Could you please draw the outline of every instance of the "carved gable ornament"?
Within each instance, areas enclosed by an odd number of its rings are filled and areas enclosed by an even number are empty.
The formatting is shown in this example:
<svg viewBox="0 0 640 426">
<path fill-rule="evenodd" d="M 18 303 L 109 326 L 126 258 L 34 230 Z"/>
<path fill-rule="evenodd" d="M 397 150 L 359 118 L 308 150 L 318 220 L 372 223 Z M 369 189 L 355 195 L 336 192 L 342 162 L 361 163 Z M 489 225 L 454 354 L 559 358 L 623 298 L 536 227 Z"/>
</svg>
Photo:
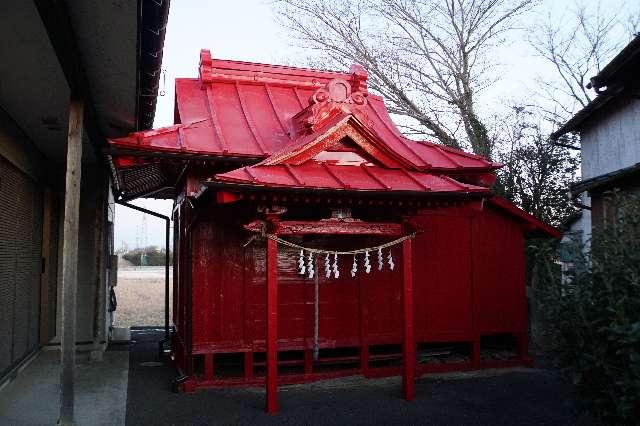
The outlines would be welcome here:
<svg viewBox="0 0 640 426">
<path fill-rule="evenodd" d="M 384 142 L 370 127 L 365 125 L 355 115 L 340 113 L 336 120 L 331 120 L 331 125 L 325 126 L 314 133 L 302 136 L 291 146 L 280 152 L 274 154 L 260 163 L 264 165 L 272 165 L 281 164 L 300 165 L 310 160 L 323 161 L 322 157 L 332 153 L 344 152 L 348 155 L 361 157 L 362 162 L 375 163 L 388 168 L 398 168 L 413 169 L 413 165 L 388 146 Z"/>
<path fill-rule="evenodd" d="M 366 108 L 368 92 L 359 90 L 353 91 L 352 86 L 347 80 L 340 78 L 336 78 L 329 81 L 325 87 L 317 90 L 309 99 L 309 106 L 292 118 L 295 129 L 296 136 L 312 133 L 321 128 L 326 124 L 339 115 L 353 115 L 368 126 L 372 125 L 371 121 L 367 118 Z"/>
</svg>

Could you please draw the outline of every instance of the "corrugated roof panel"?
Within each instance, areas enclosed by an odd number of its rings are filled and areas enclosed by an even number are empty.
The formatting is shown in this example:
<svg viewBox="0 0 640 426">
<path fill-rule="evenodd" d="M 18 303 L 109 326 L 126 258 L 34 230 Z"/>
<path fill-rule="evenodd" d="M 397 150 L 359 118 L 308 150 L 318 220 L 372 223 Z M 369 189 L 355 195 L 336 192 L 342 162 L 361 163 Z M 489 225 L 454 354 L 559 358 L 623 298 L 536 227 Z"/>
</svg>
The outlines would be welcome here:
<svg viewBox="0 0 640 426">
<path fill-rule="evenodd" d="M 296 186 L 300 186 L 298 182 L 292 177 L 284 167 L 276 166 L 267 166 L 269 167 L 250 168 L 246 171 L 255 178 L 256 182 L 272 185 Z"/>
<path fill-rule="evenodd" d="M 479 156 L 460 151 L 435 143 L 424 141 L 415 142 L 411 141 L 411 147 L 420 157 L 428 159 L 432 167 L 445 169 L 456 168 L 492 168 L 494 164 Z"/>
<path fill-rule="evenodd" d="M 176 102 L 180 117 L 181 123 L 190 123 L 210 118 L 210 116 L 207 104 L 206 92 L 202 89 L 201 84 L 199 79 L 179 78 L 175 80 L 175 90 Z"/>
<path fill-rule="evenodd" d="M 417 180 L 419 182 L 429 191 L 439 191 L 442 186 L 442 179 L 432 175 L 426 173 L 416 172 L 407 171 L 407 173 Z M 460 187 L 454 187 L 453 190 L 458 190 Z"/>
<path fill-rule="evenodd" d="M 414 191 L 423 191 L 424 189 L 422 186 L 408 175 L 397 170 L 387 169 L 379 167 L 368 167 L 367 170 L 377 178 L 383 182 L 393 190 Z"/>
<path fill-rule="evenodd" d="M 254 176 L 248 173 L 245 166 L 240 168 L 233 170 L 229 172 L 216 176 L 217 180 L 230 182 L 245 183 L 243 184 L 252 183 L 260 183 L 255 181 Z"/>
<path fill-rule="evenodd" d="M 428 145 L 417 142 L 412 142 L 412 148 L 417 155 L 424 159 L 428 158 L 430 165 L 434 168 L 456 168 L 460 167 L 459 163 L 454 161 L 443 151 L 439 151 L 435 149 Z"/>
<path fill-rule="evenodd" d="M 223 182 L 233 182 L 266 186 L 284 186 L 296 188 L 367 191 L 384 192 L 392 191 L 415 192 L 421 193 L 428 192 L 448 192 L 452 193 L 489 192 L 487 188 L 463 184 L 451 178 L 444 176 L 438 176 L 424 172 L 412 172 L 396 169 L 387 169 L 375 166 L 332 166 L 325 163 L 315 162 L 308 162 L 299 166 L 277 165 L 258 165 L 246 167 L 222 174 L 216 175 L 216 180 Z"/>
<path fill-rule="evenodd" d="M 387 190 L 387 188 L 363 170 L 358 166 L 345 166 L 327 165 L 326 168 L 344 184 L 348 189 L 369 190 Z"/>
<path fill-rule="evenodd" d="M 186 150 L 196 153 L 203 153 L 203 154 L 221 151 L 221 146 L 217 140 L 217 137 L 209 120 L 204 122 L 189 126 L 185 126 L 183 130 L 183 144 Z"/>
<path fill-rule="evenodd" d="M 300 183 L 307 187 L 327 188 L 328 187 L 338 188 L 342 189 L 342 185 L 325 170 L 322 170 L 316 167 L 310 167 L 307 163 L 299 166 L 290 166 L 284 165 L 276 167 L 289 167 L 290 172 L 297 178 Z"/>
<path fill-rule="evenodd" d="M 167 132 L 158 132 L 149 136 L 144 139 L 144 144 L 150 148 L 163 149 L 179 149 L 180 143 L 178 136 L 178 132 L 175 130 Z"/>
<path fill-rule="evenodd" d="M 242 104 L 241 104 L 236 87 L 235 83 L 217 83 L 212 85 L 210 99 L 212 103 L 211 107 L 215 109 L 221 134 L 227 145 L 230 152 L 246 155 L 260 156 L 265 154 L 254 137 L 243 112 Z"/>
<path fill-rule="evenodd" d="M 372 96 L 368 96 L 369 109 L 369 118 L 373 123 L 373 129 L 390 147 L 418 167 L 425 167 L 429 165 L 411 149 L 407 145 L 399 136 L 400 134 L 397 128 L 391 119 L 381 98 Z"/>
<path fill-rule="evenodd" d="M 286 123 L 290 122 L 291 118 L 303 109 L 308 106 L 308 101 L 301 106 L 301 102 L 305 99 L 299 99 L 295 92 L 295 87 L 289 87 L 271 86 L 271 92 L 274 101 L 280 114 L 281 119 Z"/>
<path fill-rule="evenodd" d="M 242 86 L 241 93 L 244 99 L 248 112 L 254 119 L 257 131 L 264 143 L 266 149 L 270 152 L 274 152 L 292 141 L 282 127 L 267 93 L 266 85 L 256 85 L 244 84 Z"/>
</svg>

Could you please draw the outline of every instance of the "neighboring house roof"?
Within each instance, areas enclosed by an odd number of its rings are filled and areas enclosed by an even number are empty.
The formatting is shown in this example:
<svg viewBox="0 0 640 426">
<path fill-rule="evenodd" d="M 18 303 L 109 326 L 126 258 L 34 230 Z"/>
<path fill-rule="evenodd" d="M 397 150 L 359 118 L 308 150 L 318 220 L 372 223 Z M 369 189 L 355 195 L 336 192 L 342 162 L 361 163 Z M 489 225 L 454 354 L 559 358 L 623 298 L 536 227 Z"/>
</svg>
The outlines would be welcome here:
<svg viewBox="0 0 640 426">
<path fill-rule="evenodd" d="M 593 88 L 598 95 L 561 127 L 552 134 L 552 138 L 556 139 L 569 132 L 579 131 L 587 120 L 591 118 L 600 110 L 629 89 L 632 84 L 636 84 L 638 70 L 640 66 L 640 35 L 637 36 L 595 76 L 591 78 L 587 88 Z"/>
<path fill-rule="evenodd" d="M 581 181 L 572 185 L 570 189 L 572 194 L 576 195 L 586 191 L 598 191 L 610 189 L 615 185 L 622 183 L 627 179 L 640 176 L 640 163 L 635 164 L 618 170 Z"/>
<path fill-rule="evenodd" d="M 601 88 L 611 85 L 613 83 L 617 82 L 622 78 L 637 77 L 637 65 L 640 60 L 640 35 L 637 35 L 595 76 L 591 78 L 587 88 L 592 88 L 597 91 Z"/>
</svg>

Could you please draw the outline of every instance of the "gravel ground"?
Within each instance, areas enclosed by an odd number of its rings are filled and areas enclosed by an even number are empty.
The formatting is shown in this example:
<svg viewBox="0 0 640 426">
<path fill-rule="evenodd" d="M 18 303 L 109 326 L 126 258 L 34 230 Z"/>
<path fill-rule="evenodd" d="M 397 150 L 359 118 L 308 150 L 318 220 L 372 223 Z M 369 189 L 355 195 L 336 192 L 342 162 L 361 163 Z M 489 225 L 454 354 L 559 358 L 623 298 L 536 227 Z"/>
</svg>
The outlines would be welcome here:
<svg viewBox="0 0 640 426">
<path fill-rule="evenodd" d="M 130 267 L 118 269 L 118 283 L 115 289 L 118 305 L 115 315 L 114 327 L 151 326 L 156 326 L 164 324 L 164 267 Z M 170 269 L 170 295 L 172 288 L 172 269 Z"/>
</svg>

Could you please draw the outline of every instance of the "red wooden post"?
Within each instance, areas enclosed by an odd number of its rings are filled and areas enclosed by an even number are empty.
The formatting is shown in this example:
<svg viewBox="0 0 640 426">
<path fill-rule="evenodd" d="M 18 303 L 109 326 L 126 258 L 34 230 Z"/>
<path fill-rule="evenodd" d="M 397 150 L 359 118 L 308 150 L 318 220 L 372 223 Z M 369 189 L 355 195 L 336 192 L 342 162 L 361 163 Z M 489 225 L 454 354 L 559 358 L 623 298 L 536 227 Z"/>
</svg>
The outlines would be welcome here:
<svg viewBox="0 0 640 426">
<path fill-rule="evenodd" d="M 480 340 L 479 336 L 478 338 L 473 340 L 471 343 L 472 347 L 471 356 L 471 360 L 472 368 L 477 369 L 480 367 L 481 357 Z"/>
<path fill-rule="evenodd" d="M 267 239 L 267 280 L 266 284 L 267 290 L 267 319 L 266 360 L 267 373 L 266 388 L 266 412 L 269 414 L 274 414 L 278 411 L 277 388 L 277 325 L 278 320 L 277 273 L 277 242 L 271 239 Z"/>
<path fill-rule="evenodd" d="M 204 355 L 204 376 L 205 380 L 209 381 L 213 380 L 214 376 L 214 354 L 208 354 Z"/>
<path fill-rule="evenodd" d="M 312 374 L 313 372 L 313 353 L 311 349 L 305 349 L 304 352 L 304 374 Z"/>
<path fill-rule="evenodd" d="M 403 243 L 403 310 L 403 357 L 404 361 L 403 378 L 403 395 L 405 400 L 412 401 L 415 396 L 415 378 L 416 350 L 414 332 L 413 309 L 413 291 L 412 268 L 412 248 L 411 239 L 406 239 Z"/>
<path fill-rule="evenodd" d="M 254 374 L 253 356 L 253 352 L 245 352 L 244 355 L 244 377 L 248 379 L 249 379 L 253 378 Z"/>
</svg>

